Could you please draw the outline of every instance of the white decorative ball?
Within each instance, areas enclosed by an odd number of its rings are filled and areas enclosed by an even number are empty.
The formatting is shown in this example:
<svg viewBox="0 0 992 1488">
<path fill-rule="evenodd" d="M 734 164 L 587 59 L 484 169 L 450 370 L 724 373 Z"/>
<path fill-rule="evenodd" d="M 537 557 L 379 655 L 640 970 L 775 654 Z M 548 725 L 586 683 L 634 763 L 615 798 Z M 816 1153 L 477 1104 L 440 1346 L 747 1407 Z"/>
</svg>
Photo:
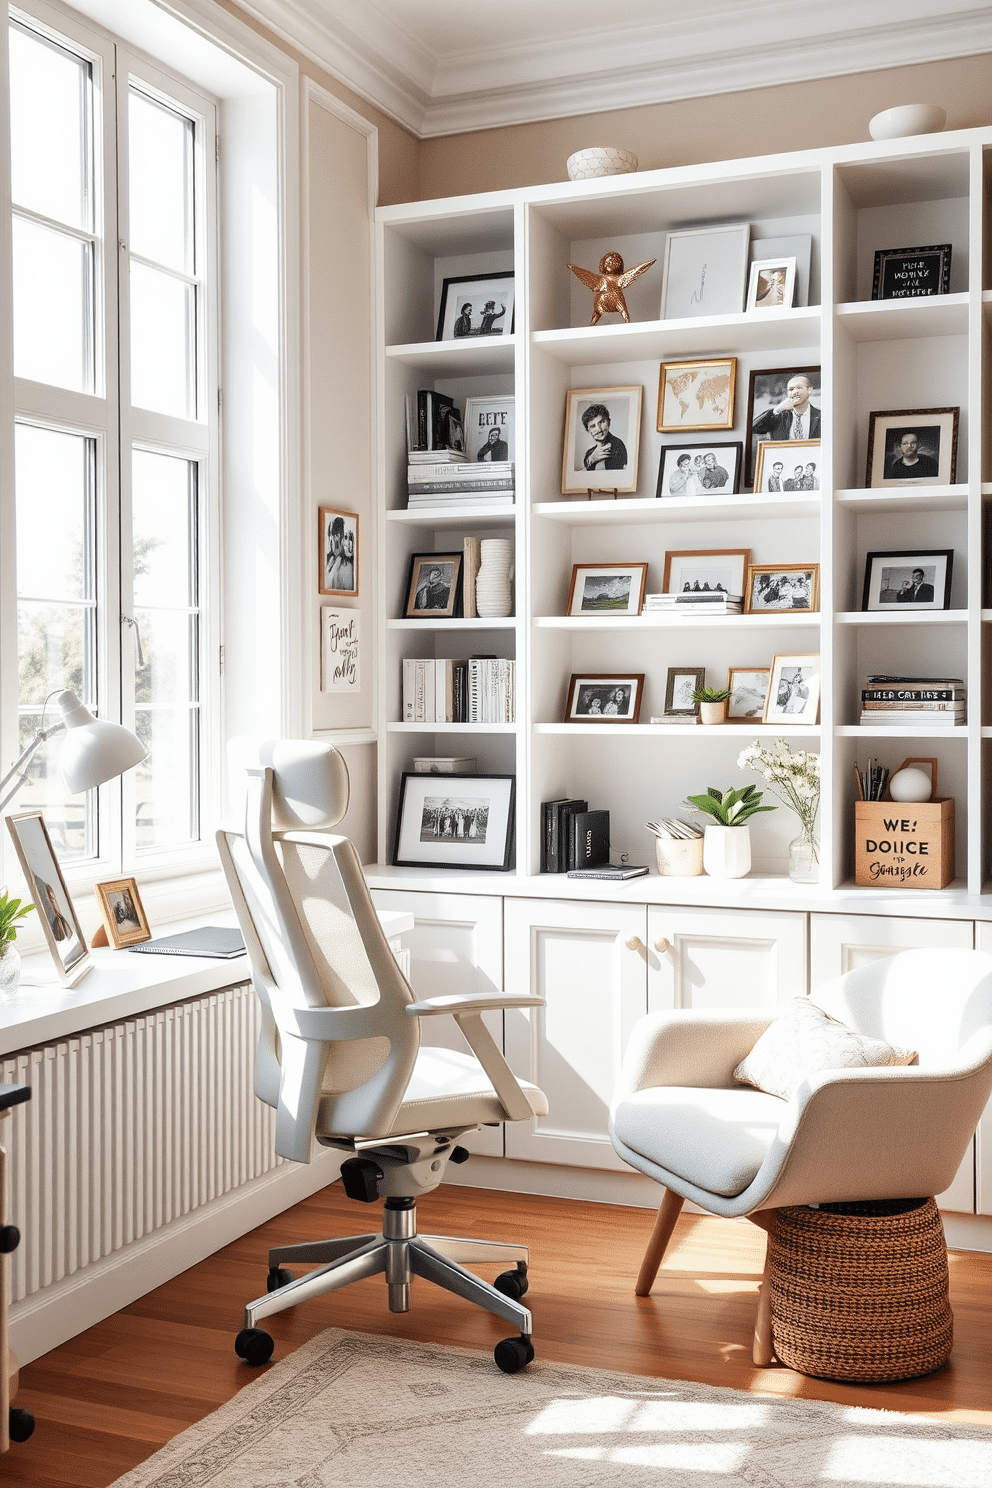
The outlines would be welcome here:
<svg viewBox="0 0 992 1488">
<path fill-rule="evenodd" d="M 634 153 L 621 147 L 591 147 L 574 153 L 567 159 L 567 169 L 569 180 L 581 180 L 632 172 L 637 170 L 638 160 Z"/>
<path fill-rule="evenodd" d="M 889 789 L 893 801 L 911 803 L 929 801 L 932 793 L 931 780 L 927 772 L 911 767 L 907 767 L 897 772 L 890 780 Z"/>
<path fill-rule="evenodd" d="M 869 132 L 873 140 L 886 140 L 942 131 L 946 120 L 946 110 L 932 104 L 907 104 L 885 110 L 874 116 L 869 123 Z"/>
</svg>

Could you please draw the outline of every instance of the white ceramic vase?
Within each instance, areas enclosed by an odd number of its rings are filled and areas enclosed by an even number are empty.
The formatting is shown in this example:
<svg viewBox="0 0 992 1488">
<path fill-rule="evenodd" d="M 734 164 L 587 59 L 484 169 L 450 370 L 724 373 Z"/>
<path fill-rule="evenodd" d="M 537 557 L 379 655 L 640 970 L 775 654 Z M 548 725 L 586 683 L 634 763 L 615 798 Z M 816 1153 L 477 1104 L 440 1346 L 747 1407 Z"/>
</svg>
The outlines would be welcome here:
<svg viewBox="0 0 992 1488">
<path fill-rule="evenodd" d="M 751 843 L 748 823 L 734 827 L 726 827 L 713 823 L 705 827 L 703 846 L 703 866 L 707 874 L 720 878 L 738 878 L 746 875 L 751 869 Z"/>
<path fill-rule="evenodd" d="M 480 618 L 497 618 L 511 615 L 512 606 L 512 587 L 513 543 L 506 539 L 483 539 L 481 543 L 480 566 L 476 580 L 476 607 Z"/>
</svg>

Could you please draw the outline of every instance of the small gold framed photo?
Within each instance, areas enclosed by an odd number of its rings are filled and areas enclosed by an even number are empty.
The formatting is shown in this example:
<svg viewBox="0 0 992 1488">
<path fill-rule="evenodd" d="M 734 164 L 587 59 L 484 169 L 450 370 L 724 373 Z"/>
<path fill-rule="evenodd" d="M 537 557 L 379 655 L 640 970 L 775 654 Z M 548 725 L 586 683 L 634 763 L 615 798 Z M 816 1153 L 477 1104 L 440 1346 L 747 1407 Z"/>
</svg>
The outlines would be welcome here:
<svg viewBox="0 0 992 1488">
<path fill-rule="evenodd" d="M 115 949 L 121 949 L 151 939 L 151 931 L 141 901 L 136 880 L 131 877 L 96 884 L 95 889 L 108 942 Z"/>
</svg>

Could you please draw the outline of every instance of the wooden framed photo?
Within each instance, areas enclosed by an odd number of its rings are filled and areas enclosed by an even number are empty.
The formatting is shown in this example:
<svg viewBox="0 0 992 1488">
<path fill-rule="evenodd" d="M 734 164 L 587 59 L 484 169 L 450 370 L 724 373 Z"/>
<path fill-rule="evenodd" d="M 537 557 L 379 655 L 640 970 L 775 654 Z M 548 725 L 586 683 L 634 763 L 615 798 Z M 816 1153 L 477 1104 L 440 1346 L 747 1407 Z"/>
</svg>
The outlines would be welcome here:
<svg viewBox="0 0 992 1488">
<path fill-rule="evenodd" d="M 793 366 L 784 368 L 752 370 L 749 379 L 747 423 L 745 484 L 752 484 L 755 471 L 758 446 L 761 441 L 782 442 L 820 440 L 823 436 L 820 402 L 821 375 L 819 366 Z"/>
<path fill-rule="evenodd" d="M 515 775 L 446 774 L 442 775 L 404 772 L 401 778 L 393 859 L 394 865 L 424 867 L 508 871 L 512 867 L 514 823 Z"/>
<path fill-rule="evenodd" d="M 866 486 L 870 488 L 893 487 L 911 484 L 955 484 L 959 410 L 956 406 L 945 408 L 899 410 L 870 413 L 869 423 Z"/>
<path fill-rule="evenodd" d="M 640 615 L 642 607 L 648 566 L 646 562 L 611 565 L 578 564 L 573 566 L 567 610 L 568 615 L 623 614 Z"/>
<path fill-rule="evenodd" d="M 758 444 L 753 486 L 754 493 L 800 492 L 819 491 L 821 487 L 821 443 L 819 439 L 790 441 L 762 441 Z"/>
<path fill-rule="evenodd" d="M 622 386 L 609 388 L 571 389 L 567 392 L 562 471 L 562 495 L 594 490 L 607 490 L 626 493 L 636 491 L 641 416 L 642 386 Z"/>
<path fill-rule="evenodd" d="M 713 429 L 730 431 L 733 427 L 737 359 L 733 357 L 716 358 L 662 363 L 660 367 L 657 428 L 661 432 L 678 433 Z"/>
<path fill-rule="evenodd" d="M 318 584 L 319 593 L 326 595 L 358 595 L 359 553 L 358 541 L 359 515 L 327 507 L 320 507 L 319 512 L 319 552 L 320 556 Z"/>
<path fill-rule="evenodd" d="M 74 987 L 92 967 L 86 942 L 64 880 L 42 813 L 36 809 L 7 816 L 7 822 L 38 918 L 61 983 L 69 987 Z"/>
<path fill-rule="evenodd" d="M 803 654 L 776 654 L 772 659 L 769 682 L 763 717 L 764 723 L 815 725 L 818 717 L 821 676 L 820 653 Z"/>
<path fill-rule="evenodd" d="M 744 608 L 746 613 L 785 612 L 811 612 L 818 610 L 819 564 L 785 565 L 752 565 L 748 566 Z"/>
<path fill-rule="evenodd" d="M 935 245 L 875 250 L 871 299 L 875 300 L 894 298 L 925 297 L 949 293 L 952 244 Z"/>
<path fill-rule="evenodd" d="M 740 667 L 729 669 L 728 681 L 729 697 L 727 716 L 728 722 L 749 723 L 762 722 L 771 672 L 769 667 L 748 668 Z"/>
<path fill-rule="evenodd" d="M 870 552 L 866 555 L 862 610 L 905 612 L 916 610 L 940 610 L 949 608 L 953 558 L 953 549 L 941 550 L 904 550 L 884 552 Z"/>
<path fill-rule="evenodd" d="M 665 319 L 731 315 L 742 312 L 747 277 L 750 231 L 750 223 L 734 223 L 672 231 L 667 234 L 664 260 L 661 317 Z"/>
<path fill-rule="evenodd" d="M 136 880 L 132 877 L 95 884 L 95 891 L 108 941 L 116 950 L 151 939 L 151 931 L 141 901 Z"/>
<path fill-rule="evenodd" d="M 665 445 L 661 450 L 656 496 L 660 498 L 673 497 L 688 497 L 718 493 L 739 494 L 742 466 L 743 444 L 739 441 Z"/>
<path fill-rule="evenodd" d="M 449 277 L 443 279 L 436 335 L 437 341 L 511 334 L 514 328 L 514 271 L 497 271 L 486 274 Z"/>
<path fill-rule="evenodd" d="M 751 550 L 698 550 L 672 551 L 666 553 L 662 592 L 668 594 L 691 593 L 722 593 L 733 596 L 743 596 L 747 568 L 750 562 Z"/>
<path fill-rule="evenodd" d="M 637 723 L 641 704 L 645 674 L 603 674 L 581 673 L 571 675 L 565 717 L 565 722 Z"/>
<path fill-rule="evenodd" d="M 515 424 L 515 398 L 511 395 L 494 397 L 474 397 L 466 399 L 464 430 L 465 451 L 469 461 L 488 463 L 515 461 L 516 455 Z"/>
<path fill-rule="evenodd" d="M 794 303 L 797 263 L 796 257 L 754 259 L 751 263 L 746 305 L 746 311 L 760 311 L 770 309 L 791 308 Z"/>
<path fill-rule="evenodd" d="M 680 716 L 688 719 L 698 717 L 699 705 L 693 698 L 693 692 L 705 686 L 705 667 L 670 666 L 667 672 L 664 712 L 665 716 Z"/>
<path fill-rule="evenodd" d="M 461 585 L 463 552 L 413 554 L 404 612 L 405 618 L 453 618 L 461 613 Z"/>
</svg>

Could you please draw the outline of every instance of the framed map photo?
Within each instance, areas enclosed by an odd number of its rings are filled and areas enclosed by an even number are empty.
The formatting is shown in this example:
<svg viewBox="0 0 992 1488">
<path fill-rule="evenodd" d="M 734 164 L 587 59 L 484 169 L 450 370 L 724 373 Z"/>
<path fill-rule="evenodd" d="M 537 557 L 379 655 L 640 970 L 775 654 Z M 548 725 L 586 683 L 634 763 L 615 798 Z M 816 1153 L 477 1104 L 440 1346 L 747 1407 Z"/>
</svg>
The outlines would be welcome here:
<svg viewBox="0 0 992 1488">
<path fill-rule="evenodd" d="M 750 668 L 749 667 L 730 668 L 727 685 L 730 692 L 728 703 L 727 721 L 741 723 L 762 723 L 770 676 L 770 667 Z"/>
<path fill-rule="evenodd" d="M 819 564 L 752 565 L 748 567 L 744 609 L 746 613 L 789 612 L 809 613 L 818 610 Z"/>
<path fill-rule="evenodd" d="M 752 484 L 756 467 L 758 445 L 763 441 L 779 442 L 822 439 L 820 400 L 821 379 L 819 366 L 793 366 L 784 368 L 751 370 L 748 395 L 745 484 Z"/>
<path fill-rule="evenodd" d="M 815 725 L 818 717 L 821 673 L 819 653 L 805 654 L 781 654 L 773 656 L 763 719 L 764 723 Z"/>
<path fill-rule="evenodd" d="M 641 613 L 648 566 L 646 562 L 612 565 L 577 564 L 573 566 L 567 612 L 569 616 L 630 614 L 635 616 Z"/>
<path fill-rule="evenodd" d="M 745 591 L 745 578 L 751 554 L 749 550 L 701 550 L 673 551 L 666 553 L 663 583 L 663 592 L 667 594 L 690 593 L 722 593 L 732 596 L 743 596 Z"/>
<path fill-rule="evenodd" d="M 955 483 L 959 408 L 900 410 L 870 413 L 866 479 L 866 486 L 870 488 L 916 485 L 950 485 Z"/>
<path fill-rule="evenodd" d="M 514 271 L 498 271 L 487 274 L 450 277 L 443 279 L 436 335 L 436 340 L 462 339 L 512 334 L 514 327 Z"/>
<path fill-rule="evenodd" d="M 950 593 L 953 559 L 953 549 L 945 550 L 904 550 L 884 552 L 869 552 L 866 556 L 862 610 L 904 613 L 914 610 L 941 610 L 950 608 Z"/>
<path fill-rule="evenodd" d="M 821 491 L 822 479 L 820 452 L 821 444 L 819 439 L 810 440 L 762 441 L 758 445 L 753 487 L 754 493 L 789 493 Z"/>
<path fill-rule="evenodd" d="M 737 359 L 733 357 L 662 363 L 660 369 L 657 425 L 658 431 L 675 433 L 713 429 L 732 430 L 734 422 L 734 402 Z"/>
<path fill-rule="evenodd" d="M 642 395 L 643 389 L 639 385 L 606 388 L 570 389 L 566 396 L 566 406 L 562 471 L 562 494 L 584 493 L 592 490 L 628 493 L 636 491 Z"/>
<path fill-rule="evenodd" d="M 928 246 L 885 249 L 875 251 L 872 293 L 872 300 L 896 298 L 926 297 L 949 293 L 952 244 L 940 244 Z"/>
<path fill-rule="evenodd" d="M 743 460 L 743 444 L 739 441 L 683 444 L 675 443 L 662 447 L 656 493 L 657 498 L 739 493 Z"/>
<path fill-rule="evenodd" d="M 467 461 L 489 463 L 515 461 L 516 455 L 514 407 L 516 402 L 512 395 L 468 398 L 465 403 L 464 440 Z"/>
</svg>

